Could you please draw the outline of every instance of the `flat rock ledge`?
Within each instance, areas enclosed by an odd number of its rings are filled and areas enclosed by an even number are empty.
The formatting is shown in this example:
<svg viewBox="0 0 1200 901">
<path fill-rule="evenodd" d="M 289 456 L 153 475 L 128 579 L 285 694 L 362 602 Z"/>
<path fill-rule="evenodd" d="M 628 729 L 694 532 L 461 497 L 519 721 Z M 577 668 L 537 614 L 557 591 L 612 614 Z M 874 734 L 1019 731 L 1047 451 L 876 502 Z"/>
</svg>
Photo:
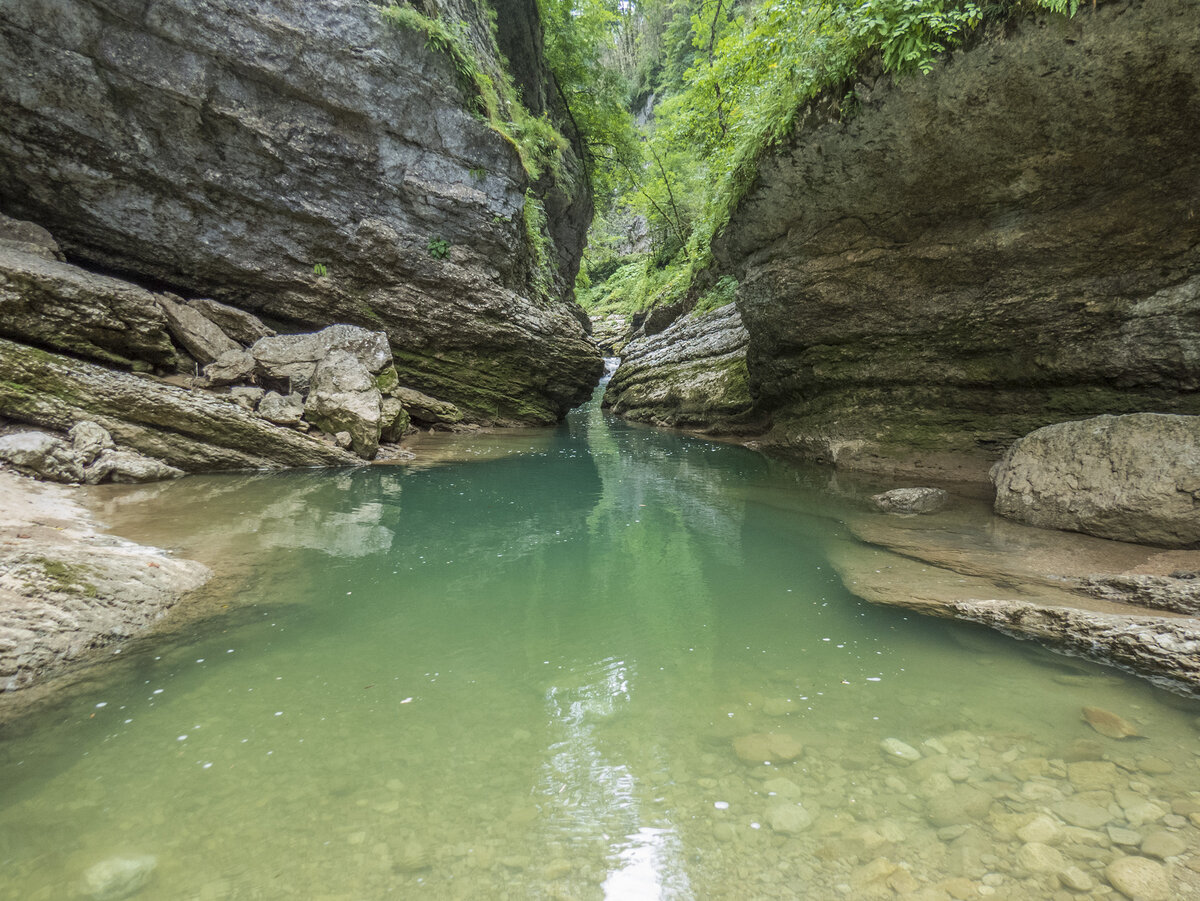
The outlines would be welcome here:
<svg viewBox="0 0 1200 901">
<path fill-rule="evenodd" d="M 138 545 L 106 534 L 64 486 L 39 482 L 0 468 L 0 693 L 27 688 L 81 656 L 121 641 L 152 624 L 187 593 L 202 586 L 212 575 L 201 563 L 173 558 L 162 549 Z"/>
<path fill-rule="evenodd" d="M 971 621 L 1071 654 L 1125 669 L 1184 694 L 1200 697 L 1200 606 L 1197 602 L 1196 572 L 1200 569 L 1200 550 L 1168 550 L 1031 527 L 991 516 L 983 503 L 958 502 L 942 513 L 902 518 L 877 513 L 853 517 L 846 522 L 855 541 L 828 539 L 828 556 L 848 590 L 867 601 L 914 610 L 927 615 Z"/>
</svg>

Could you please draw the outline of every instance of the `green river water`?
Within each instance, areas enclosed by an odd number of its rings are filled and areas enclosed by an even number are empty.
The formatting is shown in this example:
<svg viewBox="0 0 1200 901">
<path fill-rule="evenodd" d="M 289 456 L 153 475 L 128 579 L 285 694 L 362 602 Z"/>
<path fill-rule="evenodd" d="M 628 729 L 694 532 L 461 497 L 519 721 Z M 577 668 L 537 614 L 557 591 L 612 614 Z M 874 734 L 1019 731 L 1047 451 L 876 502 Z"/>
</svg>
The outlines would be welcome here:
<svg viewBox="0 0 1200 901">
<path fill-rule="evenodd" d="M 0 900 L 35 901 L 90 897 L 83 875 L 102 860 L 154 857 L 139 899 L 492 899 L 1015 898 L 1114 897 L 1104 869 L 1153 835 L 1186 845 L 1157 864 L 1180 899 L 1196 888 L 1193 851 L 1200 821 L 1197 709 L 1145 682 L 980 629 L 871 606 L 848 593 L 822 554 L 824 540 L 840 535 L 837 504 L 794 471 L 746 450 L 625 425 L 605 417 L 593 401 L 556 430 L 454 438 L 454 453 L 468 462 L 247 476 L 195 477 L 157 487 L 96 489 L 95 498 L 121 533 L 218 567 L 204 616 L 151 642 L 132 642 L 63 701 L 17 722 L 0 743 Z M 1148 739 L 1119 742 L 1099 736 L 1080 720 L 1081 705 L 1103 706 L 1133 720 Z M 903 767 L 880 751 L 885 739 L 904 741 L 921 759 Z M 1092 888 L 1063 889 L 1067 869 Z"/>
</svg>

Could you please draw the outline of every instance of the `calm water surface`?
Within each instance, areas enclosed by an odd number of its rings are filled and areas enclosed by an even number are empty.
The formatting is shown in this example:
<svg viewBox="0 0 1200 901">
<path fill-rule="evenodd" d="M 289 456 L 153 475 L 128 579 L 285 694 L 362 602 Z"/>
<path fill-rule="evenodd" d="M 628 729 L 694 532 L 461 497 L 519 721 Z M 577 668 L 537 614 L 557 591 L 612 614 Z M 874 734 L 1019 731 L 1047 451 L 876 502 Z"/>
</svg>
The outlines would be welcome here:
<svg viewBox="0 0 1200 901">
<path fill-rule="evenodd" d="M 109 858 L 154 856 L 155 868 L 136 899 L 308 899 L 1059 898 L 1061 871 L 1074 866 L 1104 894 L 1104 867 L 1155 832 L 1180 838 L 1188 849 L 1161 866 L 1176 893 L 1191 891 L 1200 791 L 1195 708 L 1136 679 L 1043 652 L 985 631 L 872 607 L 848 594 L 822 554 L 823 540 L 840 535 L 835 505 L 796 474 L 747 451 L 611 422 L 592 403 L 557 430 L 457 440 L 457 453 L 479 460 L 421 468 L 371 467 L 353 471 L 193 478 L 169 485 L 98 492 L 121 531 L 221 567 L 210 616 L 152 645 L 133 645 L 68 702 L 18 725 L 0 744 L 0 900 L 85 898 L 84 872 Z M 1080 722 L 1083 704 L 1107 707 L 1134 721 L 1149 739 L 1116 743 Z M 892 737 L 910 746 L 918 761 L 889 760 L 879 744 Z M 1029 848 L 1032 822 L 1050 821 Z"/>
</svg>

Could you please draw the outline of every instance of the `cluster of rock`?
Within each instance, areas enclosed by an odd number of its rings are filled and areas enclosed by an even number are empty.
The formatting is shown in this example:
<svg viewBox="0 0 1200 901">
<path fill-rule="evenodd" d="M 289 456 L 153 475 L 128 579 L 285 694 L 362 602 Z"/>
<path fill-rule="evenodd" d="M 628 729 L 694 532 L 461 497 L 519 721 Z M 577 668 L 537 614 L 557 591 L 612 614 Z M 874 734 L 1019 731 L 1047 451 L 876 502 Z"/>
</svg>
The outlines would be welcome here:
<svg viewBox="0 0 1200 901">
<path fill-rule="evenodd" d="M 0 417 L 47 431 L 23 431 L 0 438 L 0 457 L 25 471 L 66 482 L 137 481 L 169 477 L 188 471 L 279 466 L 346 464 L 375 457 L 381 442 L 395 444 L 412 422 L 431 427 L 458 427 L 465 415 L 454 405 L 400 384 L 387 334 L 341 323 L 312 333 L 279 335 L 255 315 L 208 298 L 182 299 L 67 264 L 56 241 L 38 225 L 0 217 Z"/>
<path fill-rule="evenodd" d="M 147 304 L 140 288 L 76 276 L 71 287 L 35 265 L 13 278 L 6 291 L 37 298 L 37 310 L 7 299 L 1 319 L 6 337 L 125 368 L 134 360 L 171 370 L 175 356 L 162 325 L 170 320 L 185 351 L 200 364 L 264 335 L 241 332 L 247 310 L 294 334 L 343 322 L 387 333 L 402 384 L 456 405 L 473 423 L 550 424 L 589 395 L 603 366 L 570 291 L 591 212 L 591 195 L 575 150 L 568 147 L 557 170 L 532 186 L 516 147 L 475 111 L 478 99 L 457 75 L 454 60 L 418 30 L 386 22 L 379 4 L 350 0 L 257 0 L 228 7 L 189 0 L 157 2 L 151 15 L 127 3 L 63 0 L 52 17 L 20 3 L 0 17 L 0 105 L 6 110 L 0 144 L 0 210 L 53 231 L 71 259 L 107 272 L 127 273 L 198 300 Z M 476 3 L 441 0 L 421 8 L 457 26 L 492 77 L 502 78 L 493 27 L 532 115 L 556 114 L 557 95 L 543 59 L 535 0 L 505 0 L 494 24 Z M 534 246 L 526 221 L 531 186 L 545 207 L 546 247 Z M 74 338 L 51 346 L 31 336 L 68 327 Z M 106 302 L 90 303 L 96 287 Z"/>
</svg>

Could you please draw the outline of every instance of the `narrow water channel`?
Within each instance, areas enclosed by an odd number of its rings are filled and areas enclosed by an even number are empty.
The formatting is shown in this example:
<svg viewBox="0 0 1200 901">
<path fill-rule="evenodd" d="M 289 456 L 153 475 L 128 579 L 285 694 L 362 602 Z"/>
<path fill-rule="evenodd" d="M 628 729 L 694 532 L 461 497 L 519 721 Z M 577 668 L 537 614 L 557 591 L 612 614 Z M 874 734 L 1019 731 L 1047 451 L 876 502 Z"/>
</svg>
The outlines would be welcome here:
<svg viewBox="0 0 1200 901">
<path fill-rule="evenodd" d="M 473 462 L 321 472 L 195 477 L 164 486 L 99 490 L 115 522 L 136 505 L 122 532 L 222 566 L 209 616 L 157 644 L 134 644 L 66 703 L 20 723 L 0 743 L 0 900 L 89 898 L 85 872 L 115 857 L 154 863 L 136 899 L 696 899 L 926 897 L 1056 898 L 1068 868 L 1100 889 L 1108 862 L 1159 832 L 1195 846 L 1200 805 L 1196 708 L 1143 682 L 982 630 L 873 607 L 847 593 L 823 556 L 822 541 L 839 535 L 838 508 L 792 473 L 746 450 L 620 424 L 591 402 L 553 431 L 456 438 L 455 453 Z M 1079 718 L 1082 705 L 1108 708 L 1133 721 L 1148 738 L 1121 742 L 1098 735 Z M 1175 886 L 1183 882 L 1184 858 L 1169 857 Z"/>
</svg>

